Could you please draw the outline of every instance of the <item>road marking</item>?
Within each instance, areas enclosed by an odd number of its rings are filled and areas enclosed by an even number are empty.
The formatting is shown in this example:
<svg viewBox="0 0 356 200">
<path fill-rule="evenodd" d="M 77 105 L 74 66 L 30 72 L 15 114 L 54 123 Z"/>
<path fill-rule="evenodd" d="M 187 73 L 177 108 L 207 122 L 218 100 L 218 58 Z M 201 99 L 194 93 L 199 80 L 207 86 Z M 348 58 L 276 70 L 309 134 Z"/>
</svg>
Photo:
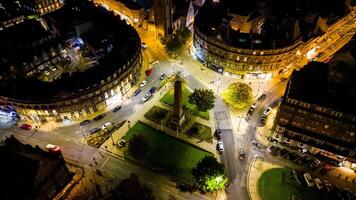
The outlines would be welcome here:
<svg viewBox="0 0 356 200">
<path fill-rule="evenodd" d="M 101 171 L 103 167 L 104 167 L 111 157 L 112 156 L 108 156 L 107 158 L 101 166 L 100 169 Z"/>
</svg>

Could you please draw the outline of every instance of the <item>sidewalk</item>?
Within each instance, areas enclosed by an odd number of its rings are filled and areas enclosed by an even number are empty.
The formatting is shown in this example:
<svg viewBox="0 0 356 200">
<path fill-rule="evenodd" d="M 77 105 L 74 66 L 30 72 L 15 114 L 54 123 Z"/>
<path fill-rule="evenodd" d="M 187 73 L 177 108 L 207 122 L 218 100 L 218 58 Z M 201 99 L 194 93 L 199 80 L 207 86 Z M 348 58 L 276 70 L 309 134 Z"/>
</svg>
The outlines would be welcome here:
<svg viewBox="0 0 356 200">
<path fill-rule="evenodd" d="M 258 192 L 258 182 L 259 178 L 263 173 L 269 169 L 274 168 L 279 168 L 283 167 L 283 166 L 267 162 L 264 161 L 259 158 L 255 158 L 251 163 L 249 167 L 249 169 L 247 177 L 247 189 L 249 196 L 251 200 L 260 200 L 260 198 Z"/>
</svg>

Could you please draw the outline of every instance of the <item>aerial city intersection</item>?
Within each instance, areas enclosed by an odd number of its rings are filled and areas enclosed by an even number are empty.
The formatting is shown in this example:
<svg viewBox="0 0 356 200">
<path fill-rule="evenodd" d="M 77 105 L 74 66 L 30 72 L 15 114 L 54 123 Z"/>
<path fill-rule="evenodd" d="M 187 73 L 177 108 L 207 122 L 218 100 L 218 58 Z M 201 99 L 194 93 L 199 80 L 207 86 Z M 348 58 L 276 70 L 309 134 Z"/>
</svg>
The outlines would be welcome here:
<svg viewBox="0 0 356 200">
<path fill-rule="evenodd" d="M 352 0 L 302 0 L 296 1 L 280 0 L 70 0 L 0 0 L 0 126 L 1 186 L 0 199 L 43 199 L 194 200 L 356 200 L 356 60 L 356 2 Z"/>
</svg>

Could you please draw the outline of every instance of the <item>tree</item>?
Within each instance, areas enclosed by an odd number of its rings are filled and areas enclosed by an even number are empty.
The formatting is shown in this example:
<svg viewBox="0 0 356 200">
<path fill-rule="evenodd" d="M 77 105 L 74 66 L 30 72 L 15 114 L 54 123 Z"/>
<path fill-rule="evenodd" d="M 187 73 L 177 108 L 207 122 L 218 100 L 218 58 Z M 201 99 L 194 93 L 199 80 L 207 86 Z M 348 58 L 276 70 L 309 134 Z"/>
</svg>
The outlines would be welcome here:
<svg viewBox="0 0 356 200">
<path fill-rule="evenodd" d="M 226 104 L 236 109 L 242 109 L 249 105 L 250 102 L 252 98 L 252 90 L 250 86 L 246 84 L 242 83 L 233 83 L 228 86 L 227 90 L 225 90 L 222 94 L 223 99 Z"/>
<path fill-rule="evenodd" d="M 123 179 L 116 188 L 113 193 L 113 194 L 110 199 L 115 200 L 117 199 L 122 200 L 154 200 L 155 198 L 153 195 L 152 190 L 145 185 L 141 184 L 140 185 L 139 178 L 137 175 L 132 173 L 129 178 Z"/>
<path fill-rule="evenodd" d="M 206 156 L 201 160 L 197 163 L 197 164 L 192 170 L 192 174 L 197 185 L 204 190 L 208 190 L 209 191 L 223 189 L 228 180 L 226 176 L 224 174 L 224 165 L 218 162 L 214 157 L 210 156 Z"/>
<path fill-rule="evenodd" d="M 148 143 L 145 137 L 141 134 L 135 134 L 129 141 L 129 146 L 128 150 L 129 152 L 134 158 L 139 159 L 144 158 L 146 154 L 148 149 Z"/>
<path fill-rule="evenodd" d="M 174 36 L 167 42 L 166 47 L 166 51 L 167 49 L 168 53 L 173 54 L 179 54 L 183 46 L 183 43 L 179 36 Z"/>
<path fill-rule="evenodd" d="M 198 110 L 204 112 L 213 108 L 214 106 L 215 98 L 214 94 L 212 90 L 200 89 L 195 89 L 193 93 L 192 94 L 188 96 L 188 99 L 189 103 L 194 104 L 196 105 Z"/>
</svg>

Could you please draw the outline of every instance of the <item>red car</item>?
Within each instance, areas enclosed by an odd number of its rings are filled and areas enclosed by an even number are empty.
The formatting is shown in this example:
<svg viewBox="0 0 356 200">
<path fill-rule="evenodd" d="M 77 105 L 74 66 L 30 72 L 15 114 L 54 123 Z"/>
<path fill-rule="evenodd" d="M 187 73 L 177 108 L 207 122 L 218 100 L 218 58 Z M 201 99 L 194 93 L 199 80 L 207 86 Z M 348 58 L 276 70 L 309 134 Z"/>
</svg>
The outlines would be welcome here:
<svg viewBox="0 0 356 200">
<path fill-rule="evenodd" d="M 24 123 L 25 124 L 22 124 L 20 128 L 26 130 L 31 130 L 32 128 L 32 126 L 28 124 Z"/>
</svg>

